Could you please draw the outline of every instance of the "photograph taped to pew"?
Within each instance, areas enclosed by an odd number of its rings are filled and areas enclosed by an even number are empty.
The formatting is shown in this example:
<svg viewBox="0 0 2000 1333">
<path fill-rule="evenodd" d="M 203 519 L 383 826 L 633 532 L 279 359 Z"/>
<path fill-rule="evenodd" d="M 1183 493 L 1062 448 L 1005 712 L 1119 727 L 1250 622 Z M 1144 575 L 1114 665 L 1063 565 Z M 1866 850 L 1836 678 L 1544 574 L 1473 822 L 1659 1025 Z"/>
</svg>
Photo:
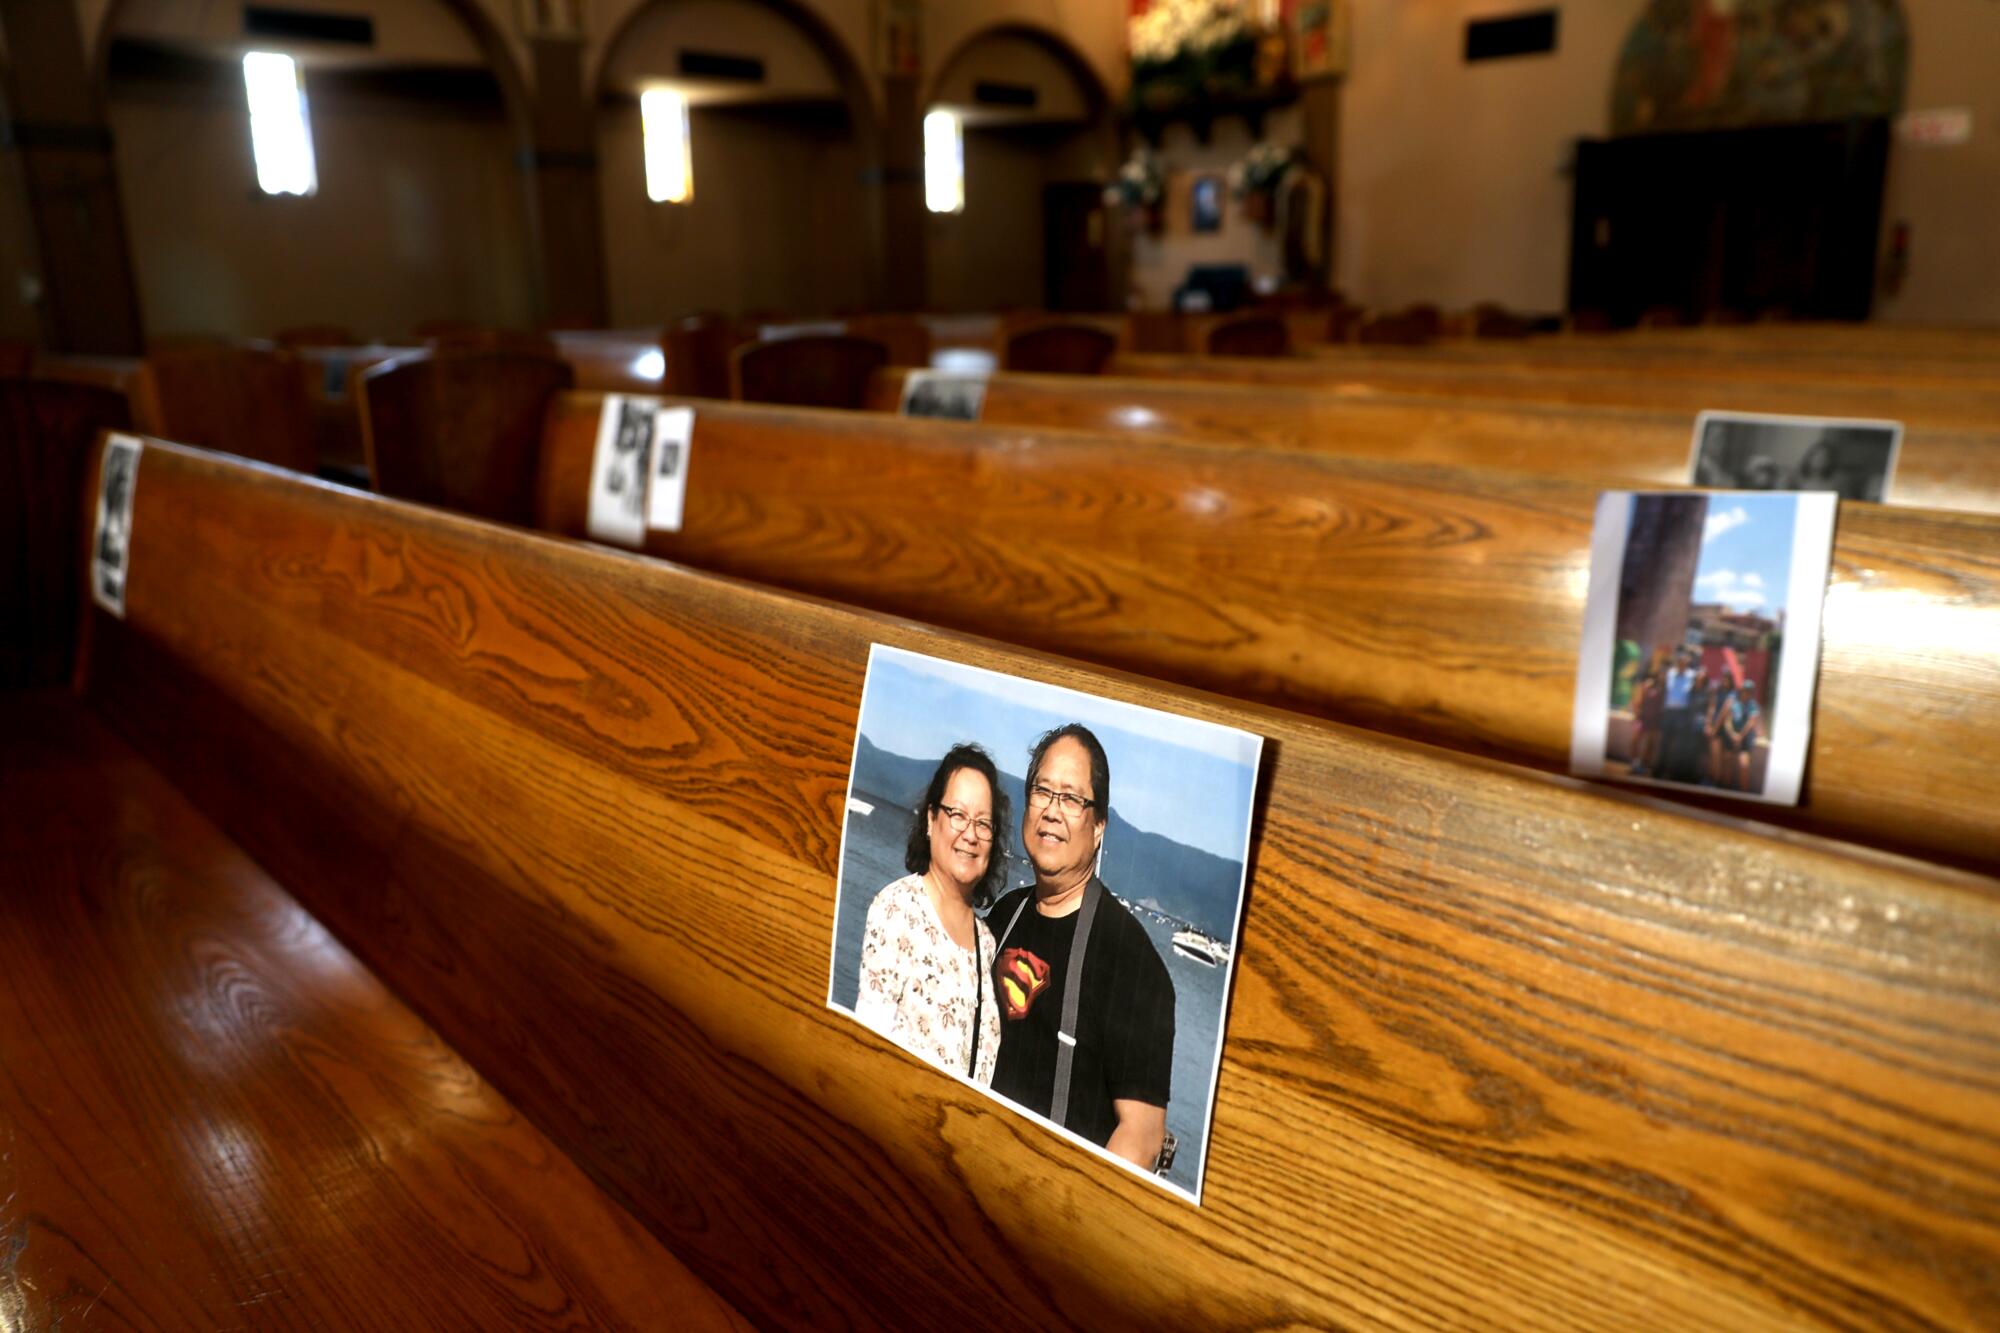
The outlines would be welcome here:
<svg viewBox="0 0 2000 1333">
<path fill-rule="evenodd" d="M 1599 498 L 1592 541 L 1590 579 L 1573 717 L 1571 768 L 1575 774 L 1688 789 L 1772 803 L 1797 804 L 1810 734 L 1823 604 L 1839 497 L 1835 492 L 1606 492 Z"/>
<path fill-rule="evenodd" d="M 965 421 L 980 420 L 988 382 L 986 376 L 972 373 L 933 370 L 912 370 L 905 376 L 900 411 L 902 416 Z"/>
<path fill-rule="evenodd" d="M 654 521 L 656 503 L 658 517 L 670 520 L 670 531 L 679 529 L 692 419 L 691 408 L 670 408 L 657 398 L 609 393 L 604 397 L 593 458 L 586 530 L 592 539 L 635 549 L 642 547 L 648 526 L 669 527 L 668 523 Z M 673 469 L 657 502 L 649 500 L 656 452 L 663 466 Z"/>
<path fill-rule="evenodd" d="M 1820 418 L 1706 410 L 1697 417 L 1689 466 L 1690 484 L 1701 488 L 1767 491 L 1833 491 L 1845 499 L 1885 503 L 1901 443 L 1902 425 L 1898 421 Z"/>
<path fill-rule="evenodd" d="M 91 591 L 96 604 L 121 619 L 125 616 L 125 599 L 136 474 L 143 443 L 135 437 L 114 434 L 106 437 L 98 490 L 92 546 Z"/>
<path fill-rule="evenodd" d="M 1198 1204 L 1241 920 L 1253 800 L 1263 739 L 1236 729 L 874 644 L 864 685 L 842 838 L 828 1005 L 1074 1142 Z"/>
<path fill-rule="evenodd" d="M 693 407 L 660 407 L 655 414 L 651 476 L 647 489 L 647 527 L 653 530 L 678 532 L 682 527 L 689 455 L 694 417 Z"/>
</svg>

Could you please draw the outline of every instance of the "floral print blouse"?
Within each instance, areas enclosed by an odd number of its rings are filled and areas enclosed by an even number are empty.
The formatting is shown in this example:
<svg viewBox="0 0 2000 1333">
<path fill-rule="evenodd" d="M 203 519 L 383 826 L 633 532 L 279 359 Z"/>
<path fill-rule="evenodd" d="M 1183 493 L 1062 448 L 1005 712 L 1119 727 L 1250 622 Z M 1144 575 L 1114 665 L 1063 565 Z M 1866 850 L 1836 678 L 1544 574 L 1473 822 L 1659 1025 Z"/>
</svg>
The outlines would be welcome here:
<svg viewBox="0 0 2000 1333">
<path fill-rule="evenodd" d="M 953 943 L 939 918 L 920 875 L 913 874 L 889 884 L 876 895 L 868 910 L 861 959 L 856 1018 L 918 1055 L 963 1076 L 973 1049 L 974 1007 L 979 1003 L 977 1054 L 970 1077 L 983 1087 L 991 1082 L 1000 1042 L 1000 1019 L 997 999 L 987 970 L 995 959 L 994 937 L 984 921 L 974 917 L 978 955 Z"/>
</svg>

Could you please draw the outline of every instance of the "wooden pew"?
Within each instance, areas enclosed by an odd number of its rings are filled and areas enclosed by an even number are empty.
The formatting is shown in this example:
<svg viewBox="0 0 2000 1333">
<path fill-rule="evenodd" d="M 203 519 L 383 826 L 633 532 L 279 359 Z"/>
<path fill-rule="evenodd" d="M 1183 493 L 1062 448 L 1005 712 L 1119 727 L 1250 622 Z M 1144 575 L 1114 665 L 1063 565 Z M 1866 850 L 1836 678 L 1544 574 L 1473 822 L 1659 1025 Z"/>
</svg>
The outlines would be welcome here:
<svg viewBox="0 0 2000 1333">
<path fill-rule="evenodd" d="M 1590 481 L 1207 446 L 1188 442 L 701 404 L 697 405 L 683 530 L 648 534 L 647 551 L 679 561 L 1446 745 L 1565 769 L 1596 485 Z M 1852 504 L 1843 505 L 1827 608 L 1805 805 L 1769 817 L 1859 841 L 2000 870 L 2000 844 L 1989 799 L 2000 742 L 2000 682 L 1989 657 L 2000 606 L 2000 518 Z M 553 404 L 542 452 L 536 526 L 582 536 L 599 399 L 569 394 Z"/>
<path fill-rule="evenodd" d="M 0 1313 L 10 1329 L 296 1327 L 391 1328 L 743 1327 L 742 1321 L 173 787 L 69 696 L 42 691 L 0 697 L 0 859 L 6 863 L 6 928 L 0 931 L 0 1093 L 0 1235 L 7 1247 Z M 172 543 L 140 541 L 172 559 Z"/>
<path fill-rule="evenodd" d="M 1098 375 L 1116 353 L 1117 336 L 1095 325 L 1078 322 L 1047 322 L 1008 333 L 1000 357 L 1000 366 L 1008 370 L 1055 374 Z"/>
<path fill-rule="evenodd" d="M 888 350 L 882 342 L 859 336 L 814 334 L 757 341 L 736 347 L 730 362 L 730 398 L 748 402 L 859 409 L 865 397 L 870 377 L 888 363 Z"/>
<path fill-rule="evenodd" d="M 76 555 L 85 539 L 78 526 L 83 481 L 100 431 L 130 426 L 125 396 L 107 389 L 52 381 L 0 378 L 0 690 L 56 685 L 69 679 L 80 598 Z"/>
<path fill-rule="evenodd" d="M 1430 378 L 1470 370 L 1484 374 L 1506 374 L 1524 377 L 1546 372 L 1608 371 L 1730 384 L 1741 383 L 1810 387 L 1829 384 L 1876 388 L 1992 389 L 2000 374 L 2000 358 L 1957 360 L 1918 353 L 1827 354 L 1733 348 L 1722 350 L 1682 347 L 1606 347 L 1579 338 L 1524 341 L 1464 340 L 1434 343 L 1418 349 L 1391 346 L 1311 348 L 1304 354 L 1310 359 L 1342 366 L 1359 363 L 1374 371 Z"/>
<path fill-rule="evenodd" d="M 1550 779 L 595 549 L 365 497 L 168 445 L 141 463 L 126 620 L 96 619 L 87 694 L 94 707 L 434 1025 L 474 1068 L 752 1323 L 1136 1326 L 1431 1324 L 1752 1326 L 1785 1322 L 1955 1325 L 1985 1317 L 2000 1236 L 2000 885 L 1664 810 Z M 1251 879 L 1202 1209 L 1195 1209 L 1037 1129 L 824 1007 L 827 945 L 849 755 L 867 653 L 877 641 L 1253 729 L 1269 738 Z"/>
<path fill-rule="evenodd" d="M 998 373 L 987 379 L 981 414 L 984 423 L 1160 435 L 1263 448 L 1532 472 L 1650 486 L 1687 484 L 1693 415 L 1651 409 L 1454 400 L 1408 396 L 1355 397 L 1311 388 L 1148 379 Z M 2000 425 L 1983 432 L 1917 425 L 1905 429 L 1890 501 L 1929 508 L 2000 512 Z M 869 409 L 899 412 L 906 373 L 889 368 L 871 382 Z"/>
<path fill-rule="evenodd" d="M 319 463 L 298 360 L 293 354 L 262 347 L 217 343 L 191 343 L 150 350 L 134 389 L 134 421 L 171 438 L 248 457 L 311 474 Z"/>
<path fill-rule="evenodd" d="M 1810 385 L 1739 380 L 1717 381 L 1596 368 L 1531 370 L 1456 365 L 1404 366 L 1363 358 L 1335 360 L 1312 356 L 1281 359 L 1178 357 L 1124 354 L 1112 357 L 1102 372 L 1111 376 L 1312 388 L 1358 398 L 1423 396 L 1475 400 L 1634 407 L 1694 414 L 1706 409 L 1891 419 L 1913 424 L 1963 430 L 2000 430 L 2000 390 L 1843 384 L 1834 380 Z"/>
<path fill-rule="evenodd" d="M 574 384 L 571 366 L 553 356 L 521 352 L 441 350 L 380 363 L 359 377 L 359 410 L 368 477 L 378 492 L 506 522 L 529 523 L 533 513 L 539 414 L 552 396 Z"/>
<path fill-rule="evenodd" d="M 295 358 L 319 475 L 366 484 L 367 466 L 360 421 L 358 380 L 370 369 L 394 358 L 418 354 L 423 348 L 379 344 L 304 345 L 291 350 Z"/>
</svg>

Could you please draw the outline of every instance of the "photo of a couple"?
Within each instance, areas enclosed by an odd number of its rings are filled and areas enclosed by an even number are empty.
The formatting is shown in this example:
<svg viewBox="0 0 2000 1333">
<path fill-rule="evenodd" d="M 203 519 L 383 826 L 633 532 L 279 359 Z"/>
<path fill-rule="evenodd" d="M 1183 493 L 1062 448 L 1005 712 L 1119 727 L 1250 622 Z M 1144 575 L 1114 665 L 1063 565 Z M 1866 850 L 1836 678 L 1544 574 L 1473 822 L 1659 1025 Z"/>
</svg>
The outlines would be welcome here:
<svg viewBox="0 0 2000 1333">
<path fill-rule="evenodd" d="M 877 646 L 871 659 L 848 802 L 829 1002 L 900 1046 L 1197 1201 L 1235 941 L 1260 739 L 1229 729 Z M 1015 752 L 1023 763 L 1018 777 L 1001 766 Z"/>
</svg>

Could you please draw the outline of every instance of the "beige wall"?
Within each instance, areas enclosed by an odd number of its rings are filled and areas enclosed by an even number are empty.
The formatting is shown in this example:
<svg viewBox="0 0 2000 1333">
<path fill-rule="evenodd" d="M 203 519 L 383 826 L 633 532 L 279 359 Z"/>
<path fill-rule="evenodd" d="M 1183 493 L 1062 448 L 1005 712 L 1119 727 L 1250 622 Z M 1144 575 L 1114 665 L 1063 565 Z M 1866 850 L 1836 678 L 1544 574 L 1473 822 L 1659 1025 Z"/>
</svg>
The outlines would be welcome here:
<svg viewBox="0 0 2000 1333">
<path fill-rule="evenodd" d="M 1901 291 L 1878 301 L 1877 314 L 1886 320 L 1919 323 L 2000 323 L 2000 5 L 1991 0 L 1902 0 L 1912 39 L 1907 105 L 1912 110 L 1964 107 L 1972 109 L 1973 135 L 1965 146 L 1924 146 L 1898 143 L 1892 147 L 1884 216 L 1884 242 L 1896 221 L 1907 220 L 1911 228 L 1909 273 Z"/>
<path fill-rule="evenodd" d="M 205 77 L 117 81 L 109 101 L 119 178 L 148 335 L 207 333 L 263 337 L 288 324 L 332 322 L 368 335 L 401 336 L 422 319 L 451 318 L 523 327 L 532 320 L 531 265 L 523 185 L 498 99 L 471 105 L 345 91 L 315 95 L 307 78 L 320 191 L 310 198 L 263 196 L 256 188 L 239 69 L 214 63 Z"/>
<path fill-rule="evenodd" d="M 840 82 L 825 56 L 806 31 L 771 8 L 751 0 L 676 0 L 637 13 L 605 65 L 600 85 L 604 90 L 635 95 L 654 85 L 681 88 L 693 102 L 769 99 L 838 99 L 842 94 Z M 757 84 L 686 80 L 678 75 L 680 53 L 685 49 L 758 59 L 764 63 L 764 80 Z"/>
<path fill-rule="evenodd" d="M 788 0 L 789 4 L 812 18 L 837 46 L 843 63 L 864 74 L 864 85 L 875 114 L 879 114 L 881 96 L 879 80 L 873 77 L 875 64 L 871 50 L 871 0 Z M 649 22 L 653 9 L 671 9 L 685 0 L 587 0 L 588 30 L 582 53 L 586 87 L 600 87 L 607 59 L 619 58 L 615 46 L 623 42 L 628 24 Z"/>
<path fill-rule="evenodd" d="M 991 33 L 968 44 L 937 79 L 931 89 L 930 105 L 958 107 L 969 119 L 987 123 L 1041 121 L 1085 122 L 1092 111 L 1090 93 L 1066 64 L 1043 41 L 1018 32 Z M 981 107 L 975 100 L 976 85 L 983 80 L 1035 89 L 1036 106 L 1026 109 Z"/>
<path fill-rule="evenodd" d="M 1454 309 L 1489 300 L 1526 310 L 1560 309 L 1566 294 L 1571 185 L 1564 172 L 1575 138 L 1607 133 L 1611 79 L 1619 48 L 1643 0 L 1601 0 L 1561 6 L 1558 50 L 1554 54 L 1464 64 L 1464 24 L 1508 9 L 1489 0 L 1355 0 L 1351 65 L 1343 96 L 1338 164 L 1335 285 L 1363 304 L 1388 307 L 1426 300 Z"/>
<path fill-rule="evenodd" d="M 844 113 L 838 109 L 698 108 L 691 113 L 690 132 L 694 193 L 691 204 L 654 204 L 645 195 L 642 141 L 637 103 L 621 99 L 600 111 L 600 174 L 611 323 L 621 327 L 655 325 L 675 315 L 705 309 L 736 313 L 767 308 L 805 315 L 863 306 L 869 290 L 869 264 L 874 248 L 868 196 L 861 183 L 862 157 Z"/>
<path fill-rule="evenodd" d="M 1464 22 L 1510 9 L 1491 0 L 1354 0 L 1352 69 L 1342 95 L 1335 283 L 1360 302 L 1383 307 L 1428 300 L 1451 308 L 1492 300 L 1525 310 L 1560 310 L 1566 298 L 1571 185 L 1564 172 L 1574 139 L 1608 133 L 1610 85 L 1620 46 L 1643 0 L 1603 0 L 1562 6 L 1557 53 L 1467 65 L 1462 60 Z M 2000 248 L 1993 244 L 2000 199 L 2000 12 L 1990 0 L 1902 0 L 1912 45 L 1909 107 L 1972 107 L 1974 140 L 1962 148 L 1893 147 L 1883 229 L 1901 217 L 1912 225 L 1911 271 L 1903 293 L 1877 304 L 1881 318 L 1917 322 L 2000 322 Z"/>
</svg>

